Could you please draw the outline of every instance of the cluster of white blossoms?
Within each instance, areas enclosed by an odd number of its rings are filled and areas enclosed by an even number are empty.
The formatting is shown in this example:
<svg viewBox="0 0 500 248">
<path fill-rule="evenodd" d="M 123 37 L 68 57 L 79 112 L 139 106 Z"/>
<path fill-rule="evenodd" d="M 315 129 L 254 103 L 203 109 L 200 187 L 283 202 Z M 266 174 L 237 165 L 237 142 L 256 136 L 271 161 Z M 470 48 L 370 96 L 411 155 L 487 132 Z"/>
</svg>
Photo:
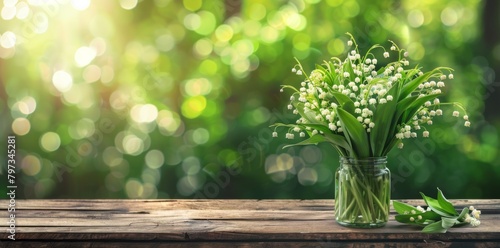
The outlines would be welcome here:
<svg viewBox="0 0 500 248">
<path fill-rule="evenodd" d="M 470 214 L 466 214 L 465 221 L 465 222 L 469 223 L 473 226 L 475 227 L 480 225 L 481 222 L 479 220 L 481 212 L 482 211 L 475 209 L 472 205 L 471 207 L 470 205 L 469 210 L 472 211 Z"/>
<path fill-rule="evenodd" d="M 470 206 L 469 209 L 471 212 L 466 214 L 465 217 L 464 221 L 471 224 L 472 226 L 476 227 L 480 225 L 480 217 L 481 211 L 476 209 L 472 206 Z M 428 207 L 426 210 L 420 206 L 416 206 L 417 210 L 421 213 L 424 213 L 432 210 Z M 417 219 L 413 218 L 415 217 L 410 217 L 410 221 L 413 222 L 417 220 L 422 220 L 422 215 L 417 215 Z M 413 215 L 417 214 L 417 211 L 413 210 L 410 211 L 405 211 L 404 214 L 413 214 Z"/>
<path fill-rule="evenodd" d="M 342 134 L 345 130 L 337 114 L 337 108 L 340 103 L 339 99 L 343 97 L 349 98 L 353 105 L 343 108 L 351 107 L 353 115 L 368 133 L 378 124 L 374 120 L 374 112 L 378 107 L 391 101 L 402 101 L 396 96 L 389 94 L 390 89 L 397 83 L 404 85 L 410 81 L 425 74 L 417 68 L 409 68 L 408 52 L 398 48 L 393 42 L 389 52 L 379 45 L 374 46 L 363 56 L 358 52 L 357 45 L 353 48 L 353 40 L 349 40 L 346 44 L 352 48 L 344 61 L 334 57 L 330 62 L 325 62 L 325 67 L 312 70 L 311 75 L 307 75 L 300 64 L 293 68 L 292 72 L 298 75 L 303 75 L 305 79 L 301 85 L 291 97 L 288 107 L 295 114 L 300 116 L 296 122 L 296 126 L 290 128 L 285 137 L 291 140 L 295 137 L 294 133 L 298 133 L 300 137 L 305 137 L 307 132 L 310 136 L 317 134 L 322 134 L 324 129 L 316 129 L 310 126 L 300 125 L 310 123 L 320 123 L 336 134 Z M 433 124 L 433 117 L 443 115 L 439 98 L 433 98 L 422 105 L 409 123 L 397 123 L 396 136 L 399 148 L 403 147 L 402 139 L 413 138 L 418 136 L 417 132 L 422 132 L 422 137 L 429 137 L 429 133 L 424 126 Z M 441 94 L 445 79 L 453 79 L 453 74 L 444 75 L 439 69 L 421 83 L 407 96 L 415 96 L 419 98 Z M 391 56 L 396 55 L 398 59 L 377 69 L 378 60 L 371 51 L 376 48 L 383 49 L 384 61 Z M 465 126 L 469 127 L 470 123 L 467 115 L 463 115 Z M 452 116 L 458 116 L 460 112 L 454 111 Z M 278 137 L 277 132 L 273 132 L 273 137 Z"/>
</svg>

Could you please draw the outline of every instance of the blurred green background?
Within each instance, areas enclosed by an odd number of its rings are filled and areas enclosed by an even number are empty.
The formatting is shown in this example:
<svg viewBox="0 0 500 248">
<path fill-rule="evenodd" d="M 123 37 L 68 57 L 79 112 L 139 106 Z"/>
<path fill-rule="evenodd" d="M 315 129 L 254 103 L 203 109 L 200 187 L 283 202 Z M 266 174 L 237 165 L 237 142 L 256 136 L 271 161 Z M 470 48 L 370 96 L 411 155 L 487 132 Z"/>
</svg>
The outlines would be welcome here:
<svg viewBox="0 0 500 248">
<path fill-rule="evenodd" d="M 281 149 L 288 142 L 283 138 L 271 138 L 270 124 L 277 122 L 294 122 L 293 116 L 286 108 L 289 95 L 278 92 L 282 84 L 298 85 L 302 79 L 290 72 L 297 57 L 308 71 L 317 63 L 334 56 L 344 56 L 348 31 L 356 37 L 362 53 L 375 42 L 388 47 L 390 39 L 407 49 L 413 66 L 420 64 L 426 71 L 438 66 L 454 67 L 455 80 L 447 82 L 446 101 L 459 101 L 468 109 L 472 127 L 466 128 L 451 115 L 452 108 L 430 128 L 431 138 L 408 141 L 403 150 L 395 149 L 389 155 L 389 167 L 393 174 L 393 198 L 419 198 L 419 191 L 433 195 L 437 186 L 450 198 L 500 198 L 499 130 L 500 126 L 500 80 L 494 76 L 500 74 L 500 5 L 498 1 L 466 0 L 462 1 L 408 0 L 401 1 L 293 0 L 287 1 L 203 0 L 121 0 L 117 1 L 63 0 L 3 0 L 0 22 L 0 130 L 4 145 L 8 135 L 16 135 L 18 198 L 270 198 L 333 199 L 333 173 L 338 163 L 338 156 L 330 146 L 324 145 Z M 2 146 L 0 194 L 6 198 L 6 146 Z"/>
</svg>

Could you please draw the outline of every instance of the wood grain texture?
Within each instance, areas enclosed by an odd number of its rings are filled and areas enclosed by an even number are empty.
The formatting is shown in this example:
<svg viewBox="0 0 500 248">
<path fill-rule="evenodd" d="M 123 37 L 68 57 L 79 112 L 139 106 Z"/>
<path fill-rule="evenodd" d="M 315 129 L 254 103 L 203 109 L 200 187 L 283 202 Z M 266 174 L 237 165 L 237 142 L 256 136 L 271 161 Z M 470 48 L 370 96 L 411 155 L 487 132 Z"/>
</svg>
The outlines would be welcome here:
<svg viewBox="0 0 500 248">
<path fill-rule="evenodd" d="M 0 247 L 69 247 L 68 244 L 77 244 L 81 247 L 122 247 L 127 244 L 137 247 L 163 247 L 163 243 L 175 247 L 187 246 L 194 247 L 204 247 L 209 244 L 215 247 L 253 247 L 355 247 L 359 245 L 368 244 L 378 247 L 390 246 L 427 245 L 445 247 L 458 243 L 475 247 L 500 247 L 500 200 L 451 200 L 457 208 L 473 205 L 482 211 L 481 226 L 475 227 L 452 228 L 447 234 L 424 234 L 417 228 L 397 223 L 392 216 L 385 228 L 371 229 L 352 229 L 343 227 L 335 223 L 333 214 L 334 200 L 16 200 L 16 242 L 7 241 L 7 221 L 0 222 L 3 234 L 0 238 Z M 7 215 L 8 200 L 0 200 L 0 209 Z M 422 205 L 424 201 L 408 200 L 404 202 L 414 205 Z"/>
</svg>

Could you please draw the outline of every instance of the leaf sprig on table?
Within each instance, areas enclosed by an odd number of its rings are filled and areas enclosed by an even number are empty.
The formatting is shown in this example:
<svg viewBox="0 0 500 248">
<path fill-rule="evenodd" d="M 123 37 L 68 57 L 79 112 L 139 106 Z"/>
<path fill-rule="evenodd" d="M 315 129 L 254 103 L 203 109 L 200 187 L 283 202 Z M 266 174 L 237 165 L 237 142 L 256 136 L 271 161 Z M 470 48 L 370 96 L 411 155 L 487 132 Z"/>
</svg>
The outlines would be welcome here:
<svg viewBox="0 0 500 248">
<path fill-rule="evenodd" d="M 437 199 L 427 196 L 421 192 L 423 198 L 428 207 L 425 209 L 419 206 L 415 207 L 405 203 L 393 200 L 393 206 L 398 214 L 395 217 L 398 222 L 413 225 L 423 226 L 422 232 L 429 233 L 446 233 L 449 228 L 453 227 L 457 227 L 469 224 L 475 227 L 480 225 L 480 217 L 481 211 L 476 209 L 472 206 L 468 207 L 464 207 L 459 214 L 452 203 L 445 198 L 441 190 L 438 188 L 438 192 Z"/>
</svg>

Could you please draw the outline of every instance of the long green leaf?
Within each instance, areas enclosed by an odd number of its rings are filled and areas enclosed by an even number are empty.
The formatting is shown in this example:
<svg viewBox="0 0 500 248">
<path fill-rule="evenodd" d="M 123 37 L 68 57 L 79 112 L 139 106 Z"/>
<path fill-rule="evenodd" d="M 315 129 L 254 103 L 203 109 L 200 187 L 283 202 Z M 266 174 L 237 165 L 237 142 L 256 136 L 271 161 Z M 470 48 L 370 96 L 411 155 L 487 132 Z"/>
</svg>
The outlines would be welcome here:
<svg viewBox="0 0 500 248">
<path fill-rule="evenodd" d="M 331 92 L 331 93 L 339 105 L 342 106 L 348 102 L 353 102 L 349 97 L 339 92 Z"/>
<path fill-rule="evenodd" d="M 348 72 L 349 74 L 349 79 L 350 81 L 354 81 L 355 76 L 354 73 L 352 66 L 352 63 L 348 58 L 344 64 L 344 72 Z M 342 84 L 345 82 L 341 82 Z"/>
<path fill-rule="evenodd" d="M 341 135 L 335 134 L 329 129 L 325 125 L 319 124 L 301 124 L 298 126 L 301 126 L 310 127 L 319 131 L 322 131 L 324 136 L 326 140 L 324 141 L 327 141 L 333 144 L 341 147 L 347 150 L 351 150 L 351 148 L 347 141 L 345 137 Z"/>
<path fill-rule="evenodd" d="M 458 215 L 458 213 L 454 207 L 451 202 L 448 201 L 444 196 L 441 190 L 438 187 L 438 194 L 437 199 L 439 204 L 443 210 L 450 214 L 454 215 Z"/>
<path fill-rule="evenodd" d="M 350 113 L 354 115 L 355 107 L 354 108 L 354 103 L 351 98 L 339 92 L 331 92 L 329 93 L 333 96 L 337 103 L 339 105 L 345 110 Z"/>
<path fill-rule="evenodd" d="M 378 104 L 378 105 L 374 112 L 373 123 L 374 121 L 375 125 L 371 130 L 370 137 L 370 143 L 373 156 L 377 157 L 379 156 L 383 156 L 383 152 L 385 149 L 386 141 L 390 132 L 391 124 L 392 123 L 397 121 L 397 117 L 395 117 L 395 112 L 397 105 L 397 101 L 393 100 L 388 102 L 384 104 Z M 399 89 L 399 84 L 397 83 L 390 89 L 387 94 L 393 96 L 394 99 L 398 99 Z"/>
<path fill-rule="evenodd" d="M 283 147 L 283 149 L 294 146 L 307 145 L 316 145 L 321 142 L 325 142 L 326 141 L 324 136 L 320 135 L 315 135 L 311 137 L 298 143 L 292 144 L 287 145 Z"/>
<path fill-rule="evenodd" d="M 456 215 L 448 213 L 439 203 L 438 200 L 435 199 L 427 196 L 421 192 L 421 194 L 424 200 L 429 207 L 435 212 L 440 215 L 444 217 L 453 217 Z"/>
<path fill-rule="evenodd" d="M 427 225 L 426 227 L 422 229 L 422 232 L 427 233 L 445 233 L 447 232 L 447 228 L 443 228 L 442 223 L 442 221 L 437 221 L 437 222 Z"/>
<path fill-rule="evenodd" d="M 309 111 L 305 112 L 304 109 L 304 103 L 296 101 L 295 101 L 291 104 L 293 104 L 299 113 L 301 117 L 302 117 L 308 121 L 310 123 L 315 123 L 319 124 L 322 123 L 315 119 L 316 113 L 312 111 Z"/>
<path fill-rule="evenodd" d="M 464 207 L 461 212 L 459 216 L 457 218 L 457 223 L 454 225 L 457 227 L 465 225 L 470 223 L 466 222 L 465 223 L 466 216 L 469 212 L 469 208 L 468 207 Z"/>
<path fill-rule="evenodd" d="M 417 210 L 415 214 L 400 214 L 395 216 L 395 219 L 399 222 L 403 223 L 416 224 L 424 224 L 430 222 L 427 220 L 431 220 L 433 222 L 441 220 L 441 216 L 438 214 L 432 211 L 421 212 Z M 419 216 L 421 216 L 421 220 L 418 219 Z M 409 219 L 411 218 L 415 219 L 412 221 Z"/>
<path fill-rule="evenodd" d="M 461 212 L 457 219 L 460 221 L 465 221 L 466 216 L 469 212 L 469 208 L 465 207 L 464 207 Z"/>
<path fill-rule="evenodd" d="M 411 205 L 401 202 L 394 200 L 391 202 L 393 203 L 393 207 L 397 213 L 401 215 L 411 213 L 412 209 L 413 211 L 417 211 L 419 210 L 415 207 Z"/>
<path fill-rule="evenodd" d="M 405 98 L 413 92 L 419 85 L 427 80 L 438 68 L 437 68 L 433 70 L 425 73 L 421 75 L 409 82 L 404 85 L 401 91 L 401 94 L 399 100 L 401 100 Z"/>
<path fill-rule="evenodd" d="M 351 142 L 353 152 L 354 152 L 353 156 L 357 156 L 359 158 L 363 158 L 370 157 L 370 152 L 368 138 L 365 130 L 359 122 L 353 115 L 341 108 L 337 108 L 337 113 L 342 124 L 342 127 Z"/>
<path fill-rule="evenodd" d="M 454 226 L 457 222 L 457 217 L 449 218 L 443 217 L 442 220 L 442 227 L 448 229 Z"/>
<path fill-rule="evenodd" d="M 411 96 L 400 101 L 397 105 L 395 119 L 399 121 L 397 122 L 403 124 L 409 122 L 410 120 L 414 115 L 420 108 L 424 103 L 442 95 L 443 94 L 430 94 L 432 95 L 427 95 L 419 98 L 418 96 Z"/>
</svg>

